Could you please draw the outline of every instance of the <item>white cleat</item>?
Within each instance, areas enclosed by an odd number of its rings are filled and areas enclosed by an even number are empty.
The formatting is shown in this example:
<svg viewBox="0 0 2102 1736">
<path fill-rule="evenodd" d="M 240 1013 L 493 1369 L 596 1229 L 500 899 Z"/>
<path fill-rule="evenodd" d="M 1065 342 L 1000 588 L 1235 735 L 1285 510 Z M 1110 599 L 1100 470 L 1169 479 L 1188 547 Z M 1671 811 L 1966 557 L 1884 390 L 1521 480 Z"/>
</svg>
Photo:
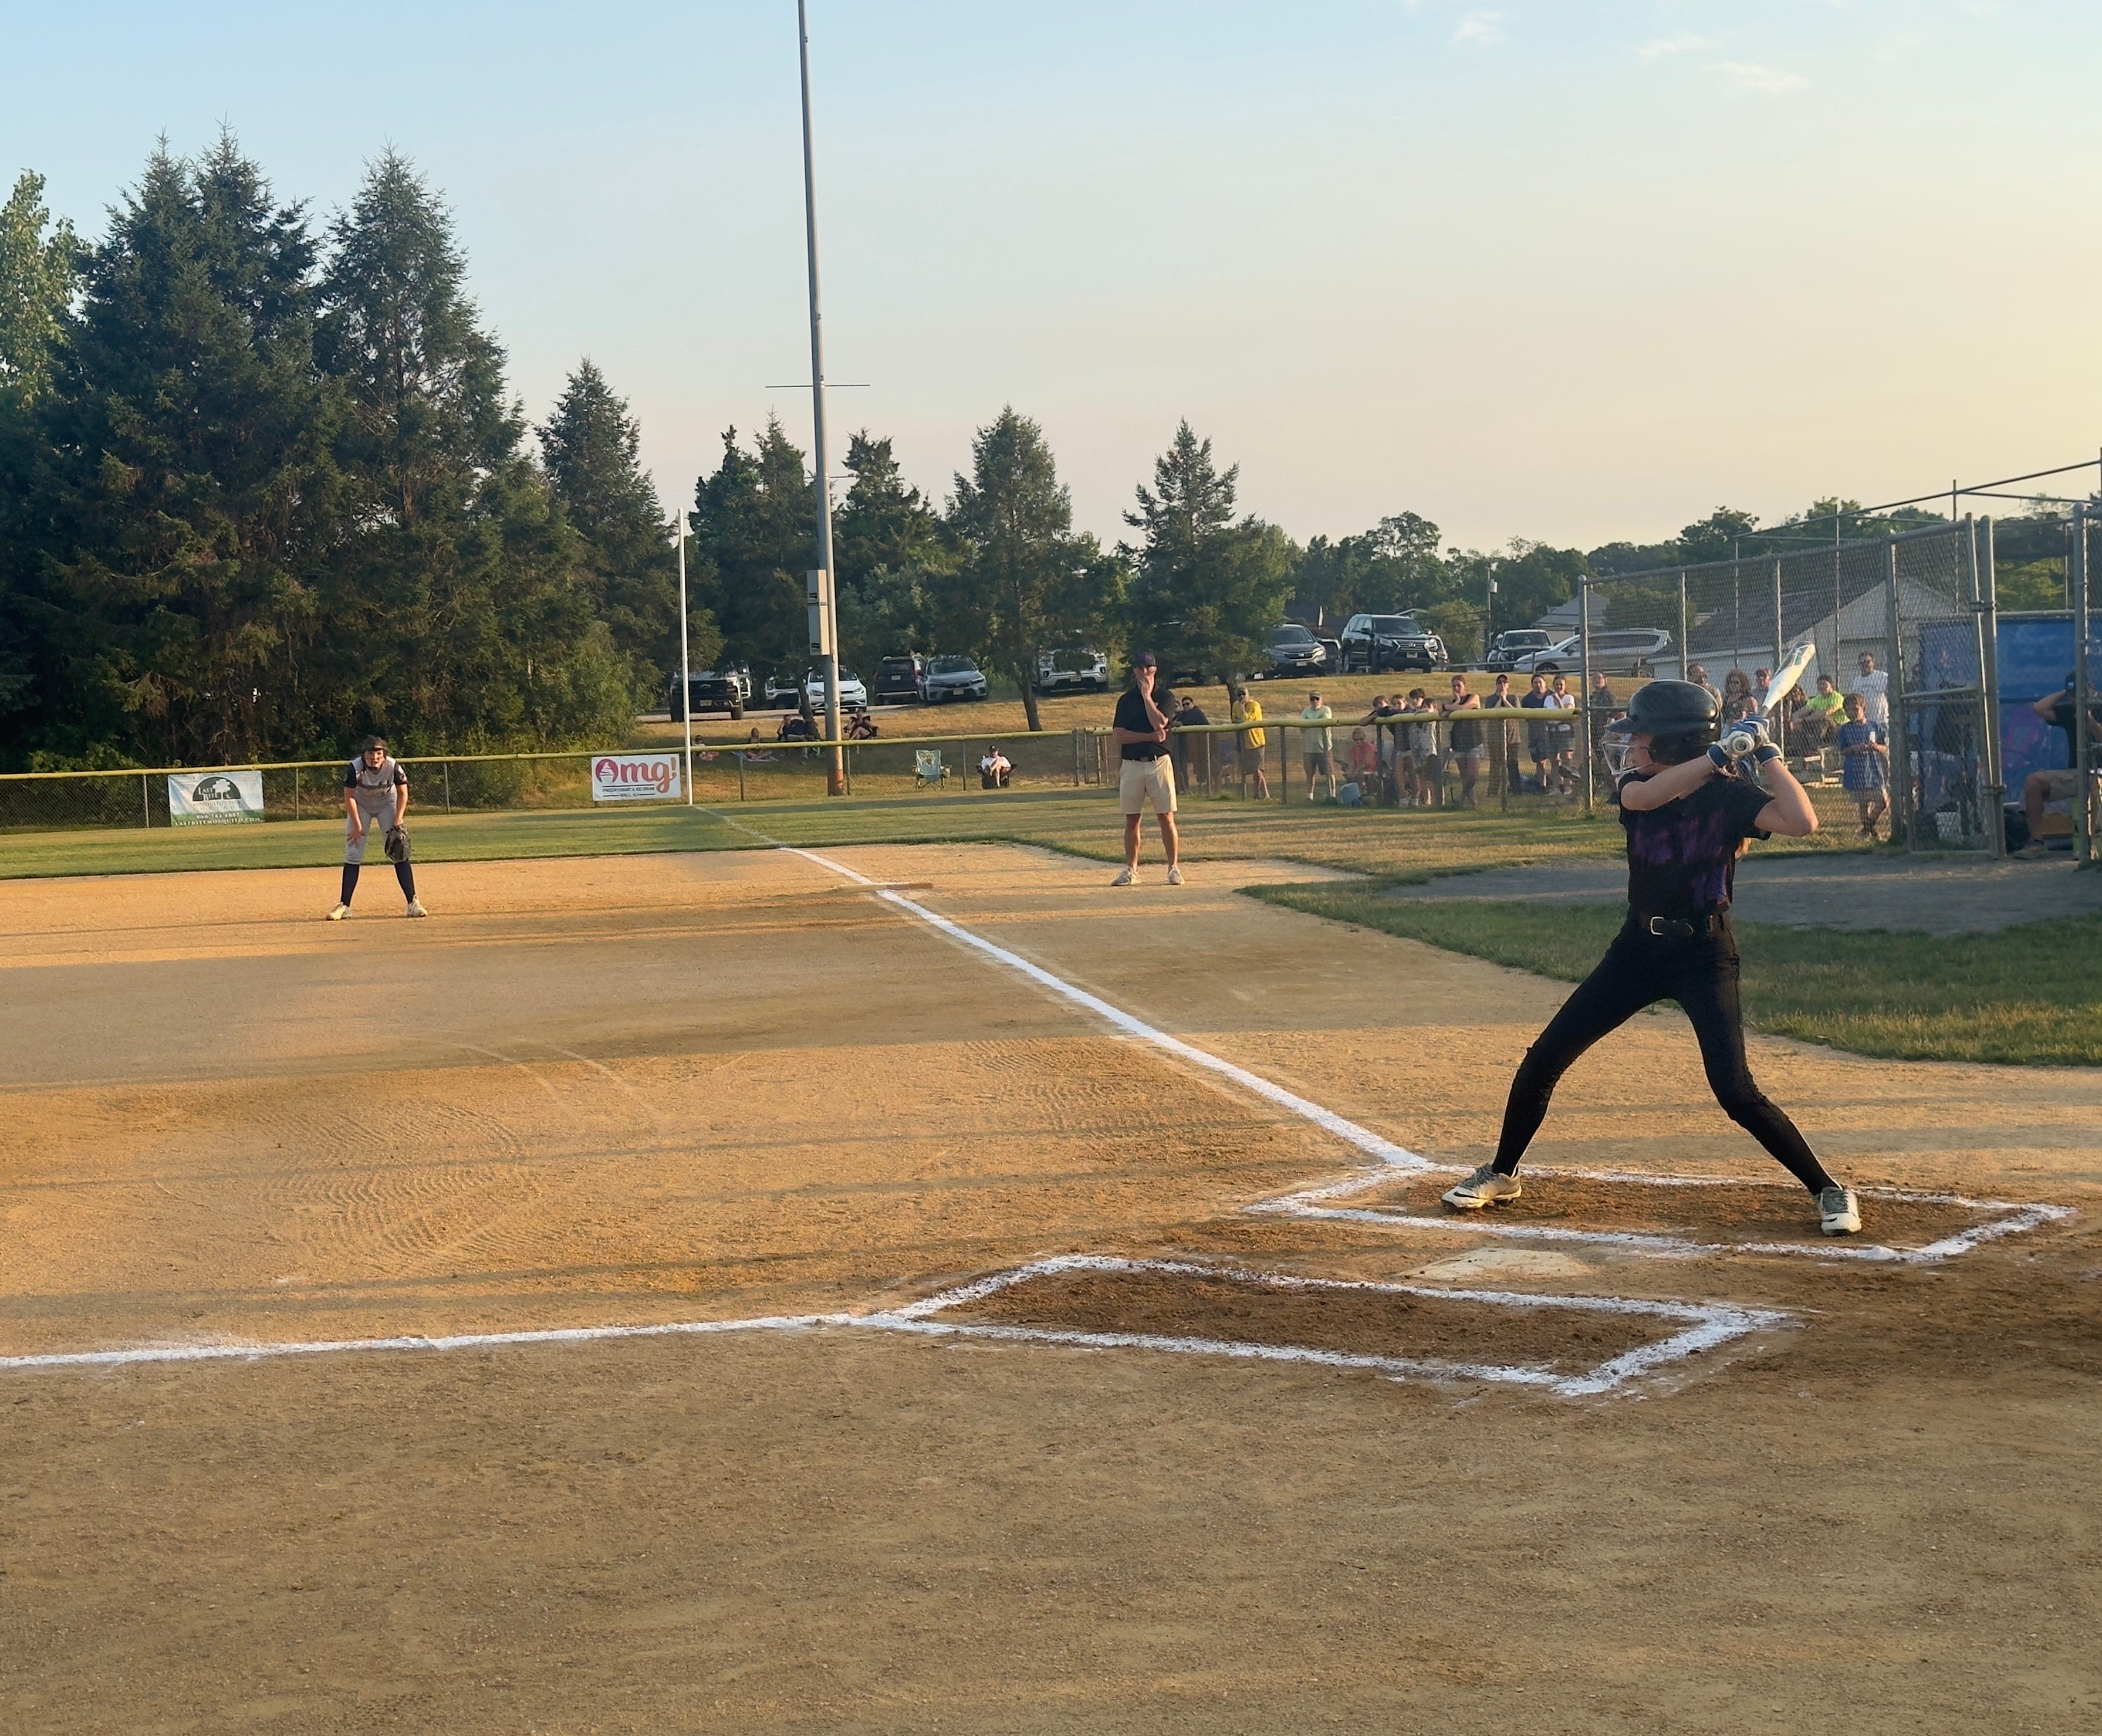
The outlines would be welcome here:
<svg viewBox="0 0 2102 1736">
<path fill-rule="evenodd" d="M 1863 1226 L 1856 1192 L 1838 1185 L 1823 1189 L 1817 1197 L 1822 1233 L 1834 1236 L 1858 1233 Z"/>
<path fill-rule="evenodd" d="M 1523 1186 L 1517 1175 L 1504 1175 L 1496 1171 L 1492 1164 L 1485 1164 L 1442 1195 L 1443 1204 L 1458 1210 L 1476 1210 L 1520 1198 Z"/>
<path fill-rule="evenodd" d="M 428 913 L 418 900 L 411 899 L 407 904 L 405 914 L 409 918 L 423 918 L 428 916 Z"/>
<path fill-rule="evenodd" d="M 347 903 L 339 901 L 328 914 L 326 919 L 333 922 L 339 922 L 346 919 L 350 914 L 351 906 Z"/>
<path fill-rule="evenodd" d="M 1184 883 L 1182 873 L 1178 866 L 1170 867 L 1166 876 L 1166 883 L 1171 886 L 1182 886 Z"/>
<path fill-rule="evenodd" d="M 1127 866 L 1111 883 L 1113 887 L 1120 888 L 1136 886 L 1141 883 L 1135 870 Z"/>
</svg>

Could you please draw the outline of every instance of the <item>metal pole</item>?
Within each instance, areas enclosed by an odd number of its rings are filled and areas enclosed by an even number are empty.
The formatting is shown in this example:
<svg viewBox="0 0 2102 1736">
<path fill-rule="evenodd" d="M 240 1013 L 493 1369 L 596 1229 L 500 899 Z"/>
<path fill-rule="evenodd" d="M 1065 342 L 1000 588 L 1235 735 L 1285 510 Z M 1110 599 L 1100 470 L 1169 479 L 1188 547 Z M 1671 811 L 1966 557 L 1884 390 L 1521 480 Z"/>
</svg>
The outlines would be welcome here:
<svg viewBox="0 0 2102 1736">
<path fill-rule="evenodd" d="M 806 0 L 798 0 L 798 16 L 814 418 L 814 460 L 817 529 L 817 569 L 809 582 L 809 600 L 816 631 L 812 636 L 824 685 L 827 740 L 836 745 L 827 750 L 828 795 L 845 794 L 845 768 L 839 742 L 842 737 L 836 652 L 836 621 L 833 591 L 833 556 L 830 507 L 818 258 L 814 202 L 814 178 Z"/>
<path fill-rule="evenodd" d="M 694 806 L 690 680 L 687 580 L 685 545 L 687 527 L 684 508 L 676 514 L 681 648 L 681 712 L 684 723 L 684 768 L 688 806 Z M 730 679 L 737 680 L 733 670 Z"/>
<path fill-rule="evenodd" d="M 1594 782 L 1592 767 L 1591 696 L 1591 671 L 1590 610 L 1590 583 L 1588 579 L 1581 579 L 1579 587 L 1580 618 L 1580 696 L 1576 713 L 1582 722 L 1577 733 L 1583 765 L 1583 812 L 1588 816 L 1594 813 Z"/>
<path fill-rule="evenodd" d="M 296 822 L 299 817 L 300 804 L 300 790 L 301 772 L 299 767 L 295 766 L 295 786 L 294 817 Z"/>
<path fill-rule="evenodd" d="M 1692 663 L 1688 639 L 1687 585 L 1685 570 L 1681 568 L 1678 578 L 1680 680 L 1690 681 Z"/>
<path fill-rule="evenodd" d="M 1782 590 L 1782 562 L 1777 556 L 1772 562 L 1772 573 L 1774 626 L 1774 670 L 1778 671 L 1785 659 Z M 1785 695 L 1776 694 L 1772 697 L 1770 724 L 1774 742 L 1785 750 Z"/>
<path fill-rule="evenodd" d="M 1893 843 L 1901 826 L 1905 828 L 1908 851 L 1918 847 L 1913 822 L 1913 787 L 1910 744 L 1906 732 L 1903 701 L 1902 643 L 1896 538 L 1887 538 L 1885 567 L 1887 667 L 1890 775 L 1888 778 Z"/>
<path fill-rule="evenodd" d="M 2088 523 L 2086 505 L 2076 505 L 2073 513 L 2074 545 L 2070 579 L 2074 649 L 2073 713 L 2070 720 L 2073 748 L 2075 793 L 2073 805 L 2075 862 L 2083 867 L 2092 866 L 2094 856 L 2089 780 L 2095 763 L 2087 723 L 2092 694 L 2090 650 L 2090 620 L 2087 551 Z"/>
<path fill-rule="evenodd" d="M 1981 520 L 1977 529 L 1982 542 L 1982 555 L 1974 560 L 1974 578 L 1980 590 L 1982 607 L 1980 617 L 1983 721 L 1984 798 L 1992 853 L 1997 860 L 2005 855 L 2004 788 L 2000 719 L 1997 628 L 1997 594 L 1993 520 L 1989 516 Z"/>
<path fill-rule="evenodd" d="M 1487 562 L 1484 622 L 1483 637 L 1483 654 L 1485 663 L 1488 654 L 1488 648 L 1493 635 L 1493 610 L 1497 587 L 1495 574 L 1496 560 L 1492 558 Z"/>
</svg>

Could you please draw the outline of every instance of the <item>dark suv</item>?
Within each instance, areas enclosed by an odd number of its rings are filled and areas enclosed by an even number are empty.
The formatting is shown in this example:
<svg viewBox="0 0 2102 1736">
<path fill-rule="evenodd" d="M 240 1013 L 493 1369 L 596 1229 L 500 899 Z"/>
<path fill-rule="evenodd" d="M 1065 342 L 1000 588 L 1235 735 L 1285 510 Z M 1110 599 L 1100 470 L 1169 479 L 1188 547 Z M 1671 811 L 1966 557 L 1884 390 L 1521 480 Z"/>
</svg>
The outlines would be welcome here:
<svg viewBox="0 0 2102 1736">
<path fill-rule="evenodd" d="M 1428 671 L 1445 668 L 1449 662 L 1443 641 L 1410 615 L 1360 613 L 1350 617 L 1341 636 L 1343 673 L 1416 668 Z"/>
<path fill-rule="evenodd" d="M 726 667 L 720 671 L 692 671 L 685 696 L 681 696 L 680 676 L 675 672 L 667 682 L 667 710 L 671 722 L 684 722 L 690 712 L 726 711 L 733 720 L 742 720 L 749 692 L 749 673 L 738 667 Z"/>
<path fill-rule="evenodd" d="M 871 695 L 873 702 L 913 703 L 925 700 L 925 660 L 916 653 L 882 658 Z"/>
</svg>

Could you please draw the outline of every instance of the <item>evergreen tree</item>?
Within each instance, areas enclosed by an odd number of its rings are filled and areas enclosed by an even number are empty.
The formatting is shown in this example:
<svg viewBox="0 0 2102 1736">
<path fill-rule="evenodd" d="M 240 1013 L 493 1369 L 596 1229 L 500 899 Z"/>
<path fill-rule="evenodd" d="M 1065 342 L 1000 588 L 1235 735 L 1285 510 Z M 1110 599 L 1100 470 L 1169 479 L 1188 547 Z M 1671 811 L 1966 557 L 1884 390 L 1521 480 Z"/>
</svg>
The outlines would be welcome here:
<svg viewBox="0 0 2102 1736">
<path fill-rule="evenodd" d="M 268 755 L 300 734 L 300 654 L 315 626 L 315 577 L 335 534 L 339 479 L 330 451 L 339 399 L 313 365 L 315 246 L 299 206 L 273 206 L 268 185 L 228 135 L 193 165 L 157 151 L 85 266 L 83 303 L 59 347 L 47 426 L 49 476 L 43 501 L 52 537 L 42 733 L 49 749 L 71 755 L 111 742 L 152 761 L 221 761 Z"/>
<path fill-rule="evenodd" d="M 623 733 L 632 715 L 632 677 L 580 577 L 583 550 L 546 476 L 522 451 L 523 418 L 505 395 L 503 350 L 481 327 L 446 208 L 406 157 L 389 150 L 370 166 L 351 207 L 335 224 L 321 353 L 347 388 L 350 410 L 342 446 L 356 510 L 356 537 L 334 567 L 330 609 L 335 624 L 329 724 L 339 738 L 390 725 L 426 747 L 485 748 L 518 742 L 551 743 Z"/>
<path fill-rule="evenodd" d="M 1143 532 L 1143 542 L 1123 551 L 1137 564 L 1127 614 L 1134 644 L 1152 649 L 1170 669 L 1220 674 L 1255 666 L 1293 588 L 1299 555 L 1280 530 L 1252 517 L 1235 522 L 1238 466 L 1217 472 L 1208 440 L 1200 441 L 1186 419 L 1181 423 L 1169 450 L 1156 461 L 1154 487 L 1137 486 L 1136 511 L 1126 513 L 1126 522 Z"/>
<path fill-rule="evenodd" d="M 801 452 L 788 440 L 776 418 L 770 418 L 752 454 L 738 446 L 734 427 L 723 435 L 724 455 L 715 475 L 698 479 L 690 525 L 695 542 L 690 551 L 690 592 L 703 597 L 722 635 L 727 657 L 764 668 L 787 667 L 799 672 L 806 666 L 809 640 L 805 574 L 814 562 L 814 498 Z"/>
<path fill-rule="evenodd" d="M 962 554 L 960 568 L 928 588 L 933 626 L 943 648 L 973 650 L 985 666 L 1018 683 L 1030 730 L 1041 728 L 1034 684 L 1039 652 L 1101 634 L 1119 597 L 1120 572 L 1089 539 L 1071 535 L 1070 491 L 1057 480 L 1054 458 L 1038 424 L 1009 407 L 973 440 L 973 476 L 956 476 L 947 521 Z"/>
<path fill-rule="evenodd" d="M 0 213 L 0 740 L 11 745 L 11 762 L 29 736 L 39 696 L 41 621 L 48 618 L 42 570 L 47 523 L 33 499 L 43 432 L 41 418 L 74 284 L 79 245 L 68 224 L 51 224 L 41 176 L 24 171 Z"/>
<path fill-rule="evenodd" d="M 882 656 L 927 648 L 925 588 L 930 578 L 938 582 L 954 573 L 956 561 L 944 539 L 940 520 L 918 490 L 902 481 L 889 439 L 874 439 L 865 429 L 851 436 L 845 463 L 855 479 L 835 517 L 833 536 L 841 658 L 845 666 L 870 672 Z"/>
<path fill-rule="evenodd" d="M 589 358 L 582 361 L 548 421 L 537 429 L 543 459 L 570 523 L 586 543 L 582 577 L 595 612 L 633 670 L 636 697 L 661 697 L 667 675 L 679 664 L 676 558 L 654 486 L 639 465 L 639 426 Z M 689 640 L 694 667 L 707 667 L 721 646 L 712 615 L 689 609 Z"/>
</svg>

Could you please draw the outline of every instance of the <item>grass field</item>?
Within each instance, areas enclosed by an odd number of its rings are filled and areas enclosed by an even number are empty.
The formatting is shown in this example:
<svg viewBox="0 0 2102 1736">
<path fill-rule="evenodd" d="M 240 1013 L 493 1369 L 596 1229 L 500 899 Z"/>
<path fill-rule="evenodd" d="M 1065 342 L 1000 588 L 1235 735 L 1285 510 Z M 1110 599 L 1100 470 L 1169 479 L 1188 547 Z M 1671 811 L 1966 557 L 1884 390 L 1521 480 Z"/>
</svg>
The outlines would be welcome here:
<svg viewBox="0 0 2102 1736">
<path fill-rule="evenodd" d="M 2089 916 L 2021 925 L 1989 933 L 1958 936 L 1851 932 L 1741 923 L 1745 1012 L 1749 1027 L 1873 1056 L 2038 1065 L 2102 1065 L 2102 918 Z M 1585 976 L 1621 923 L 1617 907 L 1457 900 L 1425 904 L 1386 898 L 1377 886 L 1256 888 L 1256 896 L 1306 912 L 1437 946 L 1568 982 Z"/>
</svg>

